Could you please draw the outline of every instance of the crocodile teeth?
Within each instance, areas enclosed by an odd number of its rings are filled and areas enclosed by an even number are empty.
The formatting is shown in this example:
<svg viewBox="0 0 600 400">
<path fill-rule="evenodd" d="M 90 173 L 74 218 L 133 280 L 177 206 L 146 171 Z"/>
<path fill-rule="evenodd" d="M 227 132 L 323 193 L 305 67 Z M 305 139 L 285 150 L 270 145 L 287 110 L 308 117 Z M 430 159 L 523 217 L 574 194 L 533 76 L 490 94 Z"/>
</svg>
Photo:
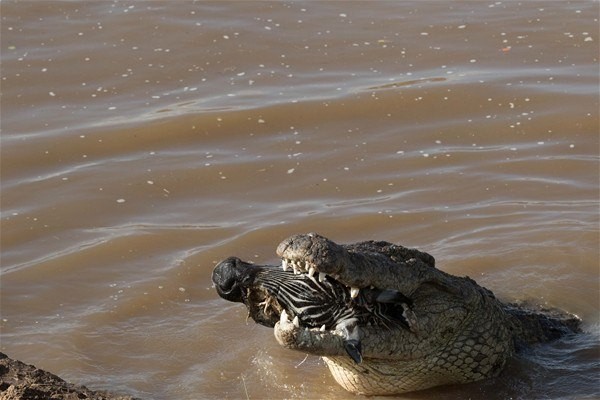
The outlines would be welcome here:
<svg viewBox="0 0 600 400">
<path fill-rule="evenodd" d="M 326 327 L 325 324 L 323 324 L 320 329 L 320 332 L 324 332 L 326 331 Z"/>
<path fill-rule="evenodd" d="M 316 269 L 314 267 L 310 267 L 308 271 L 308 276 L 311 278 L 313 278 L 316 272 Z"/>
<path fill-rule="evenodd" d="M 287 260 L 286 259 L 282 259 L 282 267 L 283 271 L 287 271 L 289 267 L 288 264 Z"/>
<path fill-rule="evenodd" d="M 300 327 L 299 320 L 298 316 L 295 316 L 292 323 L 293 323 L 294 326 L 298 328 Z"/>
<path fill-rule="evenodd" d="M 285 324 L 289 322 L 287 312 L 284 310 L 282 310 L 280 317 L 280 322 L 281 324 Z"/>
<path fill-rule="evenodd" d="M 307 266 L 305 262 L 301 261 L 298 261 L 297 264 L 299 269 L 303 272 L 307 270 Z"/>
<path fill-rule="evenodd" d="M 353 287 L 352 287 L 350 291 L 351 297 L 352 298 L 356 298 L 359 294 L 359 288 Z"/>
<path fill-rule="evenodd" d="M 326 276 L 327 276 L 325 273 L 321 272 L 319 272 L 319 282 L 324 282 L 326 280 Z"/>
</svg>

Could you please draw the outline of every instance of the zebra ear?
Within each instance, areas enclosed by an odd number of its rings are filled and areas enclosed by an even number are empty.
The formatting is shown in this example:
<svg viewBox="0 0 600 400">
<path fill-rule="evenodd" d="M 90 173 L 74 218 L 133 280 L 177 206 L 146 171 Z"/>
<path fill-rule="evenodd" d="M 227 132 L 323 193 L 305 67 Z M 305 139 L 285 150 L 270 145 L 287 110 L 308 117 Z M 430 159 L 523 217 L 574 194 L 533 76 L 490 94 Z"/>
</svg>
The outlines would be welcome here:
<svg viewBox="0 0 600 400">
<path fill-rule="evenodd" d="M 383 290 L 376 296 L 375 301 L 380 303 L 389 304 L 395 306 L 399 306 L 399 311 L 401 311 L 401 316 L 400 321 L 412 332 L 416 335 L 419 336 L 418 320 L 415 314 L 412 310 L 411 307 L 413 303 L 411 299 L 407 297 L 398 291 L 387 289 L 388 290 Z"/>
<path fill-rule="evenodd" d="M 405 304 L 412 305 L 412 300 L 407 297 L 400 292 L 393 290 L 387 289 L 380 292 L 375 299 L 375 301 L 382 303 Z"/>
<path fill-rule="evenodd" d="M 344 347 L 348 355 L 359 365 L 362 361 L 362 353 L 361 344 L 359 340 L 351 339 L 347 340 L 344 340 Z"/>
<path fill-rule="evenodd" d="M 358 324 L 358 320 L 355 318 L 350 318 L 350 319 L 339 322 L 336 327 L 336 330 L 338 330 L 343 338 L 343 344 L 344 348 L 349 356 L 358 364 L 362 362 L 362 348 L 360 340 L 360 336 Z"/>
<path fill-rule="evenodd" d="M 405 304 L 403 304 L 404 311 L 403 312 L 403 316 L 409 327 L 409 330 L 415 334 L 416 336 L 420 336 L 419 326 L 417 318 L 413 311 Z"/>
</svg>

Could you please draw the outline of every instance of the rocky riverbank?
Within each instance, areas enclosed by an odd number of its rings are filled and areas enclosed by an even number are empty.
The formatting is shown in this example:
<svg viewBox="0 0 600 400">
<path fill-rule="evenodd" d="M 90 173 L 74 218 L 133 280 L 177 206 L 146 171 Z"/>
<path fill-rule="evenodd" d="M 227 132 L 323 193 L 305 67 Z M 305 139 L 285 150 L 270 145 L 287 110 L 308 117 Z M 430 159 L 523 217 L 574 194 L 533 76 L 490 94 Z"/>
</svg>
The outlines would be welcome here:
<svg viewBox="0 0 600 400">
<path fill-rule="evenodd" d="M 44 399 L 73 400 L 85 399 L 92 400 L 136 400 L 130 396 L 121 396 L 102 391 L 97 391 L 91 390 L 84 386 L 72 384 L 65 381 L 59 377 L 53 374 L 16 360 L 11 359 L 5 353 L 0 353 L 0 400 L 40 400 Z"/>
</svg>

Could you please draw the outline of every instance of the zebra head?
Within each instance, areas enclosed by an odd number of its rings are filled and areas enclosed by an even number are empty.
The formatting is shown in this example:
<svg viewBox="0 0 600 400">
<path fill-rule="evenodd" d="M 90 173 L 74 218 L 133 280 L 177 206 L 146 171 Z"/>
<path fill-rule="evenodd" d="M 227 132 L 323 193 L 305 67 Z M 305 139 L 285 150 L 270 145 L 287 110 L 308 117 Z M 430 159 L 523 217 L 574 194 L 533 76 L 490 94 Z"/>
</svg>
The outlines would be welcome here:
<svg viewBox="0 0 600 400">
<path fill-rule="evenodd" d="M 235 257 L 231 257 L 217 264 L 211 276 L 218 294 L 224 299 L 245 304 L 250 317 L 260 324 L 269 327 L 274 327 L 277 322 L 322 331 L 336 331 L 343 339 L 344 348 L 350 357 L 359 364 L 362 360 L 360 334 L 361 326 L 378 326 L 384 329 L 410 329 L 410 300 L 397 291 L 366 288 L 356 293 L 330 276 L 299 272 L 301 268 L 291 267 L 283 260 L 283 268 L 275 266 L 250 264 Z"/>
</svg>

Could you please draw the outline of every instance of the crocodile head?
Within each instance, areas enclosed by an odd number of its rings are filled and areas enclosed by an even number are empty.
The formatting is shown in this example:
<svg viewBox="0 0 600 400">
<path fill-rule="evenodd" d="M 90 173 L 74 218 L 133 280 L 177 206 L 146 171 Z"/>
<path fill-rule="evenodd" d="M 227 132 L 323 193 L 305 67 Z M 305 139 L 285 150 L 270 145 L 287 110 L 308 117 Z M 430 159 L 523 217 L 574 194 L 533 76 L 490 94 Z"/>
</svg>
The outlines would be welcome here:
<svg viewBox="0 0 600 400">
<path fill-rule="evenodd" d="M 212 277 L 218 294 L 224 299 L 245 304 L 251 317 L 258 323 L 273 328 L 276 339 L 284 347 L 323 357 L 336 380 L 348 391 L 364 394 L 392 394 L 422 389 L 443 384 L 471 382 L 497 374 L 513 351 L 513 345 L 501 310 L 492 294 L 469 279 L 454 277 L 435 269 L 433 257 L 426 253 L 385 242 L 365 242 L 349 245 L 339 245 L 317 234 L 291 236 L 279 245 L 277 252 L 281 259 L 281 266 L 253 265 L 232 256 L 215 266 Z"/>
</svg>

